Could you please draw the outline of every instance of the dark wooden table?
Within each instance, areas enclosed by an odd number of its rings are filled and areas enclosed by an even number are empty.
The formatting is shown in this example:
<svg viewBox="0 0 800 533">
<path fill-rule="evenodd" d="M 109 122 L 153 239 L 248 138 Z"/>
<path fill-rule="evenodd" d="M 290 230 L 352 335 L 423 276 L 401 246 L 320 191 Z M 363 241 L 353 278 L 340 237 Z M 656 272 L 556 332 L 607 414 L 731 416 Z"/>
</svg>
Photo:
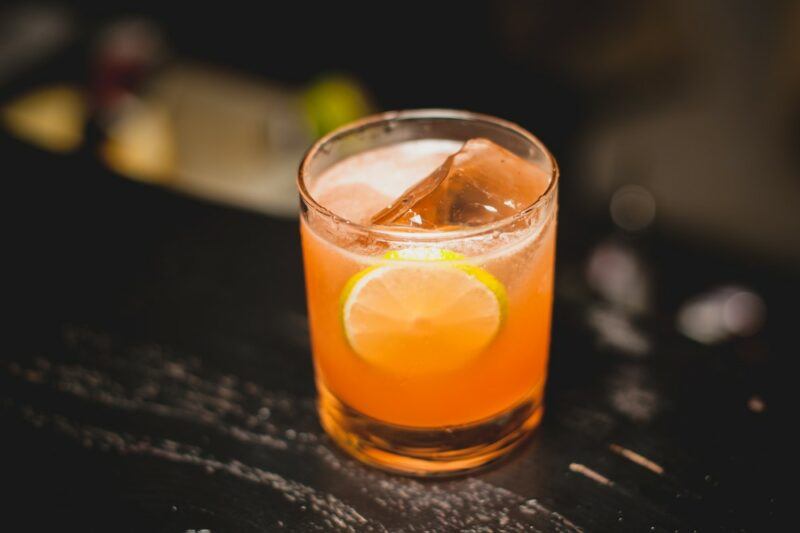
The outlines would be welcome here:
<svg viewBox="0 0 800 533">
<path fill-rule="evenodd" d="M 786 495 L 776 482 L 784 471 L 779 421 L 797 419 L 788 413 L 791 348 L 782 341 L 793 325 L 781 306 L 790 304 L 791 277 L 716 259 L 712 254 L 680 247 L 659 236 L 626 243 L 645 259 L 654 289 L 655 311 L 635 320 L 639 349 L 620 349 L 586 319 L 604 304 L 581 281 L 587 252 L 603 237 L 595 225 L 562 213 L 559 248 L 558 287 L 547 409 L 543 424 L 525 447 L 498 466 L 478 475 L 433 482 L 387 475 L 365 467 L 337 451 L 316 420 L 297 224 L 216 206 L 124 179 L 102 169 L 89 154 L 54 157 L 3 137 L 7 246 L 7 340 L 0 356 L 0 470 L 4 491 L 2 519 L 16 531 L 213 532 L 290 531 L 757 531 L 780 530 L 778 509 Z M 689 296 L 723 281 L 743 282 L 761 292 L 767 304 L 767 327 L 753 338 L 706 347 L 680 336 L 673 325 L 676 308 Z"/>
</svg>

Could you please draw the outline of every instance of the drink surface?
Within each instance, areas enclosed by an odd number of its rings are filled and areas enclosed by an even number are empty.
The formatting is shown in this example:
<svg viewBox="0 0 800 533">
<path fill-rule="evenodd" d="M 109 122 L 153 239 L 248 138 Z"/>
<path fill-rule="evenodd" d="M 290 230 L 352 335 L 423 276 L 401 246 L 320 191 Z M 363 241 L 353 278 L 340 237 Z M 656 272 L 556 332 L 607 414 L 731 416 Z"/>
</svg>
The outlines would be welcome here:
<svg viewBox="0 0 800 533">
<path fill-rule="evenodd" d="M 555 218 L 554 209 L 532 225 L 473 239 L 443 238 L 442 243 L 398 240 L 388 244 L 349 238 L 345 232 L 305 217 L 301 220 L 311 335 L 318 383 L 347 406 L 377 420 L 401 426 L 422 427 L 458 426 L 488 419 L 532 397 L 540 402 L 546 372 L 552 295 Z M 393 219 L 383 218 L 378 223 L 398 223 L 411 232 L 468 225 L 473 216 L 483 225 L 494 215 L 499 220 L 532 204 L 547 188 L 546 172 L 498 147 L 478 143 L 432 139 L 406 142 L 367 151 L 334 164 L 309 184 L 309 191 L 318 203 L 338 216 L 360 224 L 369 224 L 381 211 L 394 209 Z M 429 190 L 419 192 L 426 181 Z"/>
<path fill-rule="evenodd" d="M 459 150 L 462 144 L 456 141 L 434 139 L 411 141 L 371 150 L 343 160 L 330 168 L 313 183 L 310 192 L 319 203 L 336 214 L 357 223 L 369 223 L 373 216 L 399 197 L 406 191 L 435 170 L 452 154 Z"/>
</svg>

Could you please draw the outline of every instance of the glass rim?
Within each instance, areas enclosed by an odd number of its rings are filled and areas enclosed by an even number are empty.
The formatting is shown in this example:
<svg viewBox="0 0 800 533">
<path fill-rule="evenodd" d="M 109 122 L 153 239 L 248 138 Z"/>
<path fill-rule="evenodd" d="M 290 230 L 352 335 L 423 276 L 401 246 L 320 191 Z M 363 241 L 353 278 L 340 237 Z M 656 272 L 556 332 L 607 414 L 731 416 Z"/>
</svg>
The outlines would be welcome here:
<svg viewBox="0 0 800 533">
<path fill-rule="evenodd" d="M 377 235 L 386 240 L 437 241 L 447 241 L 467 238 L 482 235 L 516 223 L 529 217 L 549 201 L 557 187 L 560 174 L 556 160 L 544 144 L 534 135 L 515 123 L 489 115 L 469 111 L 434 108 L 396 111 L 389 111 L 371 115 L 346 124 L 321 137 L 307 150 L 300 163 L 297 179 L 297 184 L 301 200 L 317 213 L 338 223 L 357 231 Z M 310 193 L 306 185 L 306 178 L 309 174 L 309 166 L 314 157 L 323 147 L 339 138 L 390 120 L 405 120 L 408 119 L 470 120 L 489 123 L 509 130 L 525 139 L 542 152 L 552 166 L 547 187 L 535 201 L 519 211 L 501 219 L 484 224 L 455 230 L 431 230 L 415 228 L 396 227 L 376 224 L 362 224 L 351 221 L 334 213 L 316 201 Z"/>
</svg>

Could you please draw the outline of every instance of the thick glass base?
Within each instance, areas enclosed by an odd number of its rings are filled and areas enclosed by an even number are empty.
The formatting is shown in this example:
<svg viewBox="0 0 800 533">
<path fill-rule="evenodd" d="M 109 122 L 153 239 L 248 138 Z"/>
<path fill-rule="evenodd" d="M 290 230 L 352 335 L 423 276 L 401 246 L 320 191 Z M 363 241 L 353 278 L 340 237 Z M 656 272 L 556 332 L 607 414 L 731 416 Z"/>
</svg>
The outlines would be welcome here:
<svg viewBox="0 0 800 533">
<path fill-rule="evenodd" d="M 336 443 L 347 452 L 363 462 L 392 472 L 425 477 L 459 474 L 485 466 L 505 455 L 520 444 L 540 422 L 543 412 L 541 401 L 543 388 L 538 387 L 523 401 L 512 408 L 493 417 L 471 424 L 438 428 L 414 428 L 389 424 L 369 417 L 345 405 L 318 382 L 318 410 L 323 427 Z"/>
</svg>

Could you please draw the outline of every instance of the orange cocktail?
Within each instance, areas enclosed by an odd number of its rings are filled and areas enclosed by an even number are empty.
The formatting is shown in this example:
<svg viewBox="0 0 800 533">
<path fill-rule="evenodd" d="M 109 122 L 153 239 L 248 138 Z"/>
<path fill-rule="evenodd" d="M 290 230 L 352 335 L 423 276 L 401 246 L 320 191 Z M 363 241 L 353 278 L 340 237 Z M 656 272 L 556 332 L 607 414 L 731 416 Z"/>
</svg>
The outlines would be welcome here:
<svg viewBox="0 0 800 533">
<path fill-rule="evenodd" d="M 338 130 L 315 145 L 301 165 L 300 185 L 303 207 L 301 226 L 311 334 L 323 426 L 341 446 L 363 460 L 393 470 L 421 474 L 458 471 L 480 466 L 512 448 L 539 423 L 549 347 L 556 217 L 557 169 L 554 160 L 534 137 L 514 125 L 488 117 L 461 112 L 421 111 L 381 115 Z"/>
</svg>

